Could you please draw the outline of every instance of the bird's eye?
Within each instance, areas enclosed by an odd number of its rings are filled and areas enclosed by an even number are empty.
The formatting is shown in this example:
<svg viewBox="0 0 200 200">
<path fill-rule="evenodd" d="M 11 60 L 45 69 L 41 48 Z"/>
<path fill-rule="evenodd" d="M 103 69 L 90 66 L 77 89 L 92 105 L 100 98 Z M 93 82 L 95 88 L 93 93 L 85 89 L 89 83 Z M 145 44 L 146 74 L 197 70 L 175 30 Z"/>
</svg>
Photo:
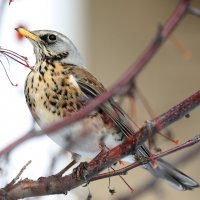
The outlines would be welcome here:
<svg viewBox="0 0 200 200">
<path fill-rule="evenodd" d="M 48 36 L 48 40 L 51 42 L 55 42 L 57 38 L 56 39 L 56 35 L 52 34 L 51 34 L 49 35 Z"/>
</svg>

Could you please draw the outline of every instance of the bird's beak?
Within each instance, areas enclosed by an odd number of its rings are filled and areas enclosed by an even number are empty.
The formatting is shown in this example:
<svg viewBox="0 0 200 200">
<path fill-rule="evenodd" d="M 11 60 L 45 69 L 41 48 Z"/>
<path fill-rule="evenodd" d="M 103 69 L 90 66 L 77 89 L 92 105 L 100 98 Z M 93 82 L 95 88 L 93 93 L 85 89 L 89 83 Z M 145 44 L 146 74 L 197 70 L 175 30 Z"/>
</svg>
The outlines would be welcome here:
<svg viewBox="0 0 200 200">
<path fill-rule="evenodd" d="M 40 42 L 41 41 L 40 37 L 39 37 L 31 32 L 22 27 L 18 27 L 20 28 L 15 28 L 16 31 L 23 36 L 27 38 L 33 40 L 31 41 Z"/>
</svg>

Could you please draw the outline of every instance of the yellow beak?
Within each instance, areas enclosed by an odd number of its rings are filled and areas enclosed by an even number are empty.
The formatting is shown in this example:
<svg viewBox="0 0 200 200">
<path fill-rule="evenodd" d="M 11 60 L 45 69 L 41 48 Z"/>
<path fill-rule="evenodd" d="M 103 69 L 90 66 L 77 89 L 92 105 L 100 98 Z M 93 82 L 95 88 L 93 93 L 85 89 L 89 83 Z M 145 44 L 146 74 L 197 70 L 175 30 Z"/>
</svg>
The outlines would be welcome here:
<svg viewBox="0 0 200 200">
<path fill-rule="evenodd" d="M 23 36 L 34 41 L 39 42 L 42 40 L 36 35 L 22 27 L 18 27 L 20 28 L 15 28 L 15 30 Z"/>
</svg>

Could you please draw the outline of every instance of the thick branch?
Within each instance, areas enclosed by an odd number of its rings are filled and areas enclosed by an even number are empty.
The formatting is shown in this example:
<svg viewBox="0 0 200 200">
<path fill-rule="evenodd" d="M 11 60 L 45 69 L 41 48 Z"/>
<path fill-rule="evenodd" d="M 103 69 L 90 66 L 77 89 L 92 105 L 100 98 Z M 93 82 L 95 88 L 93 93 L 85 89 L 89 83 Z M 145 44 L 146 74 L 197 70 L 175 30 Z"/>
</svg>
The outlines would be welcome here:
<svg viewBox="0 0 200 200">
<path fill-rule="evenodd" d="M 149 122 L 144 126 L 137 131 L 132 137 L 130 137 L 120 145 L 114 148 L 106 153 L 104 153 L 91 161 L 90 164 L 92 166 L 91 175 L 92 177 L 96 171 L 101 171 L 126 156 L 135 152 L 135 148 L 142 143 L 149 137 L 151 137 L 157 132 L 168 126 L 178 120 L 184 116 L 193 109 L 200 104 L 200 91 L 198 91 L 198 92 L 188 98 L 172 108 L 158 117 Z M 90 167 L 88 167 L 87 170 L 90 171 Z M 93 165 L 97 167 L 94 168 Z"/>
<path fill-rule="evenodd" d="M 8 200 L 12 199 L 16 199 L 34 196 L 46 195 L 55 194 L 61 194 L 65 193 L 70 190 L 79 186 L 87 181 L 90 181 L 92 178 L 103 170 L 109 167 L 127 155 L 134 154 L 137 146 L 142 144 L 146 139 L 162 129 L 168 126 L 179 119 L 184 116 L 193 109 L 200 104 L 200 91 L 199 91 L 183 101 L 179 104 L 175 106 L 168 111 L 158 117 L 147 123 L 141 128 L 132 136 L 128 138 L 121 144 L 117 146 L 109 151 L 100 153 L 99 155 L 86 165 L 86 168 L 82 167 L 77 171 L 63 177 L 53 176 L 40 178 L 36 181 L 26 179 L 19 182 L 9 187 L 9 190 L 5 187 L 2 194 L 6 194 Z M 6 196 L 2 197 L 1 200 Z M 78 171 L 78 176 L 76 175 Z"/>
</svg>

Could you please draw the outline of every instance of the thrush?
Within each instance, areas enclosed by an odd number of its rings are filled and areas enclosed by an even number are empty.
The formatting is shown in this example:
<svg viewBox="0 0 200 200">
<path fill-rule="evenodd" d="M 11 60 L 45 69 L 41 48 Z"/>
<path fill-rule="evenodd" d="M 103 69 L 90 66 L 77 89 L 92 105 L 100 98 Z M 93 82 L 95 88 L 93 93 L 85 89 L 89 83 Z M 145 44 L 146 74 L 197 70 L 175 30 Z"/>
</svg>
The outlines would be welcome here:
<svg viewBox="0 0 200 200">
<path fill-rule="evenodd" d="M 34 118 L 41 128 L 64 118 L 69 118 L 73 113 L 77 112 L 87 104 L 92 99 L 106 91 L 104 87 L 83 65 L 82 59 L 77 49 L 70 39 L 64 35 L 55 31 L 45 30 L 29 31 L 23 28 L 15 29 L 22 35 L 29 39 L 33 45 L 36 58 L 36 62 L 33 70 L 28 75 L 25 84 L 25 95 L 28 106 Z M 111 99 L 102 105 L 93 112 L 84 118 L 85 125 L 92 124 L 93 131 L 90 137 L 85 136 L 89 141 L 84 141 L 79 142 L 71 149 L 72 153 L 76 153 L 82 156 L 93 157 L 99 153 L 101 149 L 99 144 L 103 142 L 107 148 L 111 148 L 122 142 L 127 135 L 135 133 L 129 122 L 128 117 L 119 105 L 112 99 Z M 197 182 L 162 159 L 156 159 L 158 165 L 155 169 L 151 162 L 143 166 L 147 170 L 157 177 L 167 180 L 173 187 L 179 190 L 190 190 L 200 186 Z M 136 158 L 141 157 L 147 157 L 151 155 L 148 149 L 143 145 L 137 148 L 136 154 L 126 157 L 125 160 L 131 162 L 135 162 Z M 73 129 L 69 130 L 64 134 L 60 136 L 63 144 L 67 143 L 74 134 Z"/>
</svg>

